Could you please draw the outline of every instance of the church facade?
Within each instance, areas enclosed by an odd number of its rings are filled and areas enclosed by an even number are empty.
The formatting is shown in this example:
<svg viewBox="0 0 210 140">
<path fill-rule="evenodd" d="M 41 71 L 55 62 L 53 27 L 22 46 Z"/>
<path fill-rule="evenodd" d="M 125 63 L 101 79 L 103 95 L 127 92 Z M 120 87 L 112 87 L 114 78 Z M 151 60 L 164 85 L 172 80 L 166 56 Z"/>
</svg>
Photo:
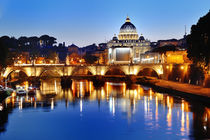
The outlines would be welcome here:
<svg viewBox="0 0 210 140">
<path fill-rule="evenodd" d="M 126 22 L 121 26 L 119 35 L 118 36 L 118 37 L 115 35 L 112 40 L 111 40 L 107 43 L 108 49 L 108 63 L 111 64 L 125 64 L 136 63 L 140 63 L 140 55 L 143 54 L 151 49 L 150 42 L 149 40 L 145 40 L 145 39 L 142 34 L 139 38 L 136 28 L 131 22 L 129 17 L 127 17 L 126 20 Z"/>
</svg>

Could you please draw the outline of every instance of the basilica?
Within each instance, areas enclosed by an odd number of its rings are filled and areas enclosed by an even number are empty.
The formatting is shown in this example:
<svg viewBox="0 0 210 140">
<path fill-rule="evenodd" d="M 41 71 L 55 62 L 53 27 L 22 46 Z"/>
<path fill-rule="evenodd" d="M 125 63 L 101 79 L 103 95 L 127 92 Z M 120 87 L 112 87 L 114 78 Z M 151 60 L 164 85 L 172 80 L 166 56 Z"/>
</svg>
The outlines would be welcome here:
<svg viewBox="0 0 210 140">
<path fill-rule="evenodd" d="M 111 64 L 125 64 L 136 63 L 140 63 L 140 55 L 143 54 L 151 49 L 150 45 L 150 41 L 145 39 L 142 34 L 139 38 L 136 28 L 131 22 L 129 17 L 127 17 L 125 23 L 121 26 L 119 35 L 118 36 L 118 37 L 115 35 L 112 40 L 107 43 L 108 49 L 108 63 Z"/>
</svg>

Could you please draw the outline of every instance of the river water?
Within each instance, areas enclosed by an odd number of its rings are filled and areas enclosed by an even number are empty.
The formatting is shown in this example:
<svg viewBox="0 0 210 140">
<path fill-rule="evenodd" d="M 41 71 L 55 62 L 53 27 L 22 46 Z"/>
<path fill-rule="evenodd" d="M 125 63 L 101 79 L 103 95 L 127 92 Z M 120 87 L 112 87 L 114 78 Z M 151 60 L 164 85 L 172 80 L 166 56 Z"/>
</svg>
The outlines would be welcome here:
<svg viewBox="0 0 210 140">
<path fill-rule="evenodd" d="M 0 107 L 0 140 L 13 140 L 20 139 L 24 140 L 28 139 L 33 140 L 44 139 L 55 140 L 59 139 L 61 140 L 66 139 L 77 140 L 98 139 L 102 140 L 115 139 L 125 140 L 132 139 L 186 139 L 206 139 L 210 138 L 210 108 L 200 102 L 192 101 L 165 93 L 159 93 L 150 88 L 139 85 L 134 85 L 129 87 L 124 83 L 120 83 L 106 82 L 104 86 L 96 89 L 91 81 L 84 80 L 76 81 L 75 79 L 69 89 L 62 89 L 60 83 L 60 79 L 52 79 L 48 80 L 43 80 L 39 89 L 34 96 L 13 96 L 12 98 L 8 98 Z"/>
</svg>

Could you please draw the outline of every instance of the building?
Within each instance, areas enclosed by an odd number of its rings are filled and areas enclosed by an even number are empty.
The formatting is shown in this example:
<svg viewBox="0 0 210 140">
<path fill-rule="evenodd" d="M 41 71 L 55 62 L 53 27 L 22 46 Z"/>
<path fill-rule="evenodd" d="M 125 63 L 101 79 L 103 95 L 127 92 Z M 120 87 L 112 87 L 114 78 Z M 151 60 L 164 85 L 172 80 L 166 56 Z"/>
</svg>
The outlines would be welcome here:
<svg viewBox="0 0 210 140">
<path fill-rule="evenodd" d="M 140 56 L 140 58 L 141 61 L 139 61 L 143 64 L 152 64 L 163 63 L 162 55 L 159 53 L 154 52 L 151 52 L 143 54 Z"/>
<path fill-rule="evenodd" d="M 108 63 L 111 64 L 122 64 L 135 63 L 139 63 L 140 61 L 140 55 L 143 54 L 151 49 L 150 42 L 149 40 L 145 40 L 145 39 L 142 34 L 139 38 L 136 28 L 130 21 L 129 17 L 127 17 L 126 20 L 126 22 L 121 26 L 119 35 L 118 36 L 118 37 L 115 35 L 112 40 L 107 43 L 108 51 Z"/>
<path fill-rule="evenodd" d="M 69 54 L 74 53 L 80 54 L 79 53 L 79 47 L 74 44 L 73 44 L 69 46 L 68 47 L 68 52 Z"/>
<path fill-rule="evenodd" d="M 156 47 L 171 46 L 179 46 L 181 48 L 186 48 L 187 47 L 186 44 L 187 46 L 186 39 L 186 35 L 184 35 L 184 37 L 178 40 L 179 39 L 174 39 L 162 40 L 158 40 L 156 46 Z"/>
<path fill-rule="evenodd" d="M 168 45 L 171 46 L 169 45 L 178 46 L 179 41 L 176 39 L 169 39 L 167 40 L 158 40 L 157 45 L 157 47 L 160 47 Z"/>
<path fill-rule="evenodd" d="M 179 64 L 188 63 L 192 63 L 187 56 L 187 51 L 185 50 L 182 50 L 178 51 L 167 51 L 165 54 L 165 59 L 164 57 L 165 63 L 172 64 Z"/>
</svg>

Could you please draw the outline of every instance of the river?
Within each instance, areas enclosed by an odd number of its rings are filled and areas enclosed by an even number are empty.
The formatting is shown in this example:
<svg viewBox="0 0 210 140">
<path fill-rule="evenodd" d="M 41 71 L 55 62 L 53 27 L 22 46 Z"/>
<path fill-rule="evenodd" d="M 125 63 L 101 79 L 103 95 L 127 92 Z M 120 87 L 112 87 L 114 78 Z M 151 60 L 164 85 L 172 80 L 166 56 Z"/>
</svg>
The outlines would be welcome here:
<svg viewBox="0 0 210 140">
<path fill-rule="evenodd" d="M 98 139 L 102 140 L 113 139 L 118 139 L 122 140 L 135 139 L 210 139 L 210 108 L 200 102 L 190 100 L 164 93 L 159 93 L 148 87 L 137 85 L 133 85 L 129 87 L 124 83 L 106 82 L 103 87 L 95 88 L 91 81 L 83 80 L 74 80 L 68 89 L 61 89 L 60 79 L 51 79 L 49 80 L 42 80 L 40 88 L 36 91 L 36 95 L 32 96 L 14 96 L 5 100 L 5 101 L 0 107 L 0 140 L 9 140 L 20 139 L 24 140 L 28 139 L 32 140 L 45 139 L 53 140 L 62 139 Z M 25 85 L 28 86 L 26 81 Z"/>
</svg>

